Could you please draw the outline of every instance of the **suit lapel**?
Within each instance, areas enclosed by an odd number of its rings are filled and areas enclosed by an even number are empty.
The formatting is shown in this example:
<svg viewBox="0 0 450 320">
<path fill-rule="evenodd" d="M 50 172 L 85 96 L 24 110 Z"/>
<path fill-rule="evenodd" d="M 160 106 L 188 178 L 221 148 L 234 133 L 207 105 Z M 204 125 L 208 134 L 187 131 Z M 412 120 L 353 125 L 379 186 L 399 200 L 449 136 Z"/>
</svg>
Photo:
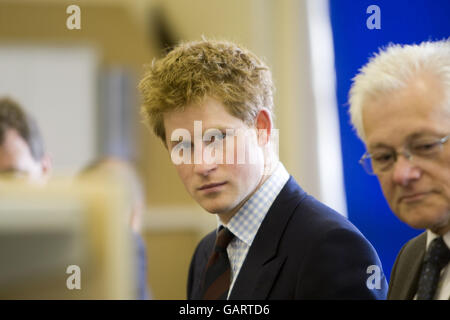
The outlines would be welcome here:
<svg viewBox="0 0 450 320">
<path fill-rule="evenodd" d="M 422 263 L 424 256 L 425 250 L 423 250 L 412 263 L 409 275 L 406 279 L 405 286 L 406 290 L 405 295 L 406 299 L 413 299 L 417 291 L 420 274 Z"/>
<path fill-rule="evenodd" d="M 410 266 L 406 266 L 407 270 L 408 270 L 404 278 L 404 286 L 405 290 L 402 294 L 404 298 L 409 300 L 414 298 L 417 291 L 421 268 L 426 248 L 426 232 L 424 236 L 418 239 L 416 250 L 413 250 L 411 253 Z"/>
<path fill-rule="evenodd" d="M 250 248 L 236 280 L 230 295 L 230 299 L 266 299 L 278 274 L 282 267 L 287 257 L 277 255 L 279 243 L 288 222 L 297 205 L 306 197 L 306 193 L 300 188 L 292 177 L 290 178 L 277 197 L 266 215 L 260 227 Z"/>
</svg>

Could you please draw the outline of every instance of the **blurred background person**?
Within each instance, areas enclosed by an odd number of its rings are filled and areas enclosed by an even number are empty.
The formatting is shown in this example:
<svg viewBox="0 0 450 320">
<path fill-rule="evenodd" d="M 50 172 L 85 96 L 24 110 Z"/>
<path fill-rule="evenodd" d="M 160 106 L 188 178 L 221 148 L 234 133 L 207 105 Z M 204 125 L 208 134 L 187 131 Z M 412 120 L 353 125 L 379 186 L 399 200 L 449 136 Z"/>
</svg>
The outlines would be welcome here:
<svg viewBox="0 0 450 320">
<path fill-rule="evenodd" d="M 398 255 L 393 269 L 389 287 L 389 299 L 441 299 L 448 300 L 450 296 L 450 271 L 448 266 L 450 261 L 450 147 L 448 141 L 450 137 L 450 39 L 437 42 L 424 42 L 418 45 L 392 45 L 382 50 L 366 64 L 355 78 L 350 93 L 350 111 L 353 123 L 359 136 L 365 143 L 367 150 L 359 161 L 369 174 L 377 176 L 385 197 L 395 215 L 403 222 L 414 228 L 427 230 L 405 244 Z"/>
<path fill-rule="evenodd" d="M 0 98 L 0 179 L 4 182 L 15 180 L 21 180 L 47 186 L 46 182 L 51 178 L 51 163 L 50 158 L 45 149 L 44 142 L 36 121 L 16 102 L 9 98 Z M 113 182 L 122 183 L 129 192 L 128 197 L 130 206 L 129 211 L 126 215 L 128 219 L 126 223 L 130 225 L 133 232 L 138 257 L 137 278 L 138 290 L 136 297 L 140 299 L 148 299 L 149 295 L 146 285 L 147 273 L 145 245 L 138 233 L 140 229 L 142 214 L 145 209 L 145 197 L 139 179 L 131 166 L 127 163 L 118 159 L 104 159 L 91 164 L 87 171 L 107 175 L 113 178 Z M 18 244 L 16 248 L 18 256 L 27 252 Z M 43 244 L 42 248 L 46 249 L 44 235 L 37 241 Z M 41 275 L 38 269 L 35 270 L 37 278 Z M 1 253 L 7 254 L 8 250 Z M 43 212 L 36 212 L 37 215 Z"/>
<path fill-rule="evenodd" d="M 131 228 L 135 242 L 137 261 L 136 260 L 137 299 L 151 299 L 151 292 L 147 284 L 147 258 L 146 247 L 140 234 L 142 227 L 142 218 L 147 208 L 144 191 L 141 181 L 136 171 L 131 163 L 116 157 L 109 157 L 107 156 L 94 161 L 88 165 L 84 169 L 81 173 L 80 177 L 84 178 L 97 177 L 121 186 L 121 190 L 126 191 L 127 194 L 125 198 L 129 201 L 127 202 L 126 222 Z"/>
<path fill-rule="evenodd" d="M 51 168 L 51 163 L 50 158 L 45 152 L 43 140 L 36 122 L 16 102 L 9 98 L 0 98 L 0 177 L 19 178 L 29 179 L 30 181 L 43 182 L 48 178 Z"/>
</svg>

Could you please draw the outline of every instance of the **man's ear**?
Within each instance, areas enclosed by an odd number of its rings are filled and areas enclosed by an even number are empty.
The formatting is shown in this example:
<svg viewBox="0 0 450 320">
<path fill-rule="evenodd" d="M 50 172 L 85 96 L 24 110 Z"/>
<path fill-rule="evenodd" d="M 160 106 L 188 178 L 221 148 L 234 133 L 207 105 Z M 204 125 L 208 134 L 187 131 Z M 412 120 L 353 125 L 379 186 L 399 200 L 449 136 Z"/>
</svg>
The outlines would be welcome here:
<svg viewBox="0 0 450 320">
<path fill-rule="evenodd" d="M 258 140 L 258 144 L 261 146 L 266 145 L 270 140 L 273 125 L 270 113 L 268 109 L 264 108 L 262 108 L 258 113 L 255 120 L 255 124 L 257 132 Z"/>
</svg>

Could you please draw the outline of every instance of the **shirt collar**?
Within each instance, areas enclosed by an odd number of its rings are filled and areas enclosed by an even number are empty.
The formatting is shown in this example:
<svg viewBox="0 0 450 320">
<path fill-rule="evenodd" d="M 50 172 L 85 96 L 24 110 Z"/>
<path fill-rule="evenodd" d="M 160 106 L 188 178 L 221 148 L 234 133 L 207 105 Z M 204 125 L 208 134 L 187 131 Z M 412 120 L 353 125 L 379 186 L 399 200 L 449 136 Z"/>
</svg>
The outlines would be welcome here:
<svg viewBox="0 0 450 320">
<path fill-rule="evenodd" d="M 256 234 L 264 218 L 281 190 L 289 179 L 289 175 L 284 166 L 280 161 L 278 163 L 274 171 L 270 176 L 246 202 L 230 220 L 226 226 L 234 235 L 249 246 L 251 245 Z M 218 222 L 219 226 L 224 225 L 218 217 Z"/>
<path fill-rule="evenodd" d="M 436 238 L 440 236 L 428 229 L 427 230 L 427 241 L 426 248 L 428 249 L 431 242 Z M 450 231 L 447 232 L 447 233 L 443 235 L 443 239 L 448 248 L 450 248 Z"/>
</svg>

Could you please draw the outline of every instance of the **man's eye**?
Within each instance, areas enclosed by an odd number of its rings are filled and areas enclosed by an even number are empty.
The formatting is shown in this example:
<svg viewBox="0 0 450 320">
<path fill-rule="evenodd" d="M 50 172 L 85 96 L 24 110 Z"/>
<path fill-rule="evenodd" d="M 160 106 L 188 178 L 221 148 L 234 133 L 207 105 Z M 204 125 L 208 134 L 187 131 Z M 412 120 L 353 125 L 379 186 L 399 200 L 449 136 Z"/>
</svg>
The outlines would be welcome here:
<svg viewBox="0 0 450 320">
<path fill-rule="evenodd" d="M 182 141 L 178 143 L 174 146 L 174 150 L 176 148 L 177 150 L 182 149 L 194 148 L 193 147 L 193 146 L 191 142 L 192 141 Z"/>
<path fill-rule="evenodd" d="M 227 134 L 225 133 L 220 133 L 222 134 L 215 137 L 216 138 L 218 139 L 216 140 L 224 140 L 227 136 Z"/>
<path fill-rule="evenodd" d="M 377 163 L 381 164 L 385 164 L 391 162 L 393 159 L 393 154 L 391 153 L 380 153 L 372 155 L 372 160 Z"/>
<path fill-rule="evenodd" d="M 411 146 L 411 151 L 416 154 L 422 155 L 430 154 L 438 150 L 439 146 L 439 144 L 433 141 L 434 142 L 424 142 L 416 143 Z"/>
<path fill-rule="evenodd" d="M 214 135 L 212 136 L 210 141 L 208 142 L 211 143 L 212 143 L 224 140 L 226 137 L 227 136 L 226 133 L 222 133 L 220 134 Z"/>
</svg>

